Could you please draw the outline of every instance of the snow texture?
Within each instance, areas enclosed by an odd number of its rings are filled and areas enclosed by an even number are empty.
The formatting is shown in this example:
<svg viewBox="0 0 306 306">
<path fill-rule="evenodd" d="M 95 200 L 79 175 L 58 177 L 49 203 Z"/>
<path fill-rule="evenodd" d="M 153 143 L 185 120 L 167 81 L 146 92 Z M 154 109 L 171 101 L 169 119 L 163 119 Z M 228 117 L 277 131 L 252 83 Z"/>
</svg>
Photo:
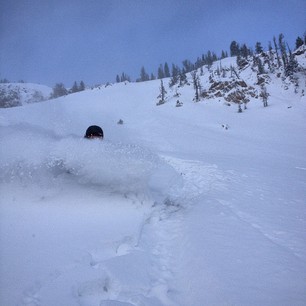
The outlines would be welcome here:
<svg viewBox="0 0 306 306">
<path fill-rule="evenodd" d="M 297 93 L 295 86 L 272 75 L 266 89 L 269 93 L 269 106 L 264 108 L 260 100 L 252 98 L 248 104 L 248 109 L 239 114 L 235 105 L 228 106 L 220 97 L 195 103 L 193 86 L 167 89 L 168 97 L 165 105 L 155 106 L 161 82 L 123 83 L 89 90 L 50 101 L 0 110 L 0 305 L 55 306 L 129 306 L 294 305 L 306 305 L 306 151 L 305 130 L 306 100 L 302 92 L 303 81 Z M 102 126 L 105 134 L 104 141 L 83 139 L 86 128 L 93 123 Z M 254 85 L 254 75 L 250 68 L 242 72 L 245 81 Z M 182 107 L 176 108 L 175 92 L 179 90 Z M 210 74 L 206 71 L 200 79 L 205 88 Z M 234 65 L 235 59 L 225 59 L 221 67 Z M 116 124 L 121 117 L 125 125 Z"/>
</svg>

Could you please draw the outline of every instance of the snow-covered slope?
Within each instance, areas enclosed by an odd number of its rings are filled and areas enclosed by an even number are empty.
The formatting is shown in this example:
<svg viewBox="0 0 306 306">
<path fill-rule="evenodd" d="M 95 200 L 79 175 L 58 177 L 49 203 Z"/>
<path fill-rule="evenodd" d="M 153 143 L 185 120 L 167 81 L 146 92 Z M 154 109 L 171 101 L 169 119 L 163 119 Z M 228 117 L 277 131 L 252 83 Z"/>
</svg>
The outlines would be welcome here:
<svg viewBox="0 0 306 306">
<path fill-rule="evenodd" d="M 123 83 L 81 92 L 51 101 L 14 108 L 0 110 L 0 227 L 0 305 L 41 305 L 45 306 L 90 305 L 149 305 L 195 305 L 305 305 L 306 301 L 306 206 L 306 151 L 305 130 L 306 100 L 301 86 L 296 94 L 295 85 L 284 86 L 284 80 L 271 75 L 266 85 L 269 93 L 268 107 L 264 108 L 260 99 L 251 98 L 246 110 L 238 114 L 236 106 L 219 97 L 212 98 L 195 103 L 193 85 L 167 89 L 167 103 L 156 107 L 160 84 L 159 80 L 141 83 Z M 103 141 L 82 139 L 86 129 L 91 123 L 103 126 L 105 137 Z M 250 67 L 241 73 L 245 82 L 257 90 Z M 204 88 L 208 88 L 210 72 L 206 70 L 200 80 Z M 176 108 L 177 91 L 183 106 Z M 234 61 L 230 61 L 222 67 L 229 67 Z M 117 124 L 120 118 L 124 124 Z"/>
<path fill-rule="evenodd" d="M 17 106 L 44 101 L 49 99 L 52 92 L 52 88 L 44 85 L 35 84 L 29 83 L 0 83 L 0 108 L 4 108 Z"/>
</svg>

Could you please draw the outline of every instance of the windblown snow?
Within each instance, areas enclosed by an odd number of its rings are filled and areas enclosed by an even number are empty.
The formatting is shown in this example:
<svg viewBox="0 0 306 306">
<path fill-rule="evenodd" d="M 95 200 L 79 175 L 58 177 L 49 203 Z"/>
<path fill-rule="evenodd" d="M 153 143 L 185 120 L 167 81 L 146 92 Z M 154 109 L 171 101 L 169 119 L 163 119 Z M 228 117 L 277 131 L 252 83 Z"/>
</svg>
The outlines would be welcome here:
<svg viewBox="0 0 306 306">
<path fill-rule="evenodd" d="M 0 305 L 83 306 L 122 306 L 283 305 L 305 305 L 306 301 L 306 120 L 306 99 L 302 92 L 305 80 L 301 81 L 299 91 L 292 85 L 283 86 L 282 80 L 273 76 L 267 87 L 269 94 L 268 107 L 264 108 L 260 99 L 251 99 L 243 113 L 238 113 L 236 105 L 229 106 L 222 98 L 203 100 L 197 103 L 193 101 L 194 90 L 192 85 L 174 89 L 167 88 L 167 102 L 156 107 L 160 80 L 140 83 L 122 83 L 88 90 L 45 102 L 0 110 Z M 101 125 L 105 134 L 104 141 L 83 139 L 86 128 L 92 124 Z M 253 76 L 250 71 L 244 71 L 244 79 L 251 83 Z M 205 72 L 201 79 L 203 85 L 207 81 L 209 73 Z M 177 91 L 183 107 L 176 107 Z M 121 119 L 124 124 L 116 124 Z"/>
</svg>

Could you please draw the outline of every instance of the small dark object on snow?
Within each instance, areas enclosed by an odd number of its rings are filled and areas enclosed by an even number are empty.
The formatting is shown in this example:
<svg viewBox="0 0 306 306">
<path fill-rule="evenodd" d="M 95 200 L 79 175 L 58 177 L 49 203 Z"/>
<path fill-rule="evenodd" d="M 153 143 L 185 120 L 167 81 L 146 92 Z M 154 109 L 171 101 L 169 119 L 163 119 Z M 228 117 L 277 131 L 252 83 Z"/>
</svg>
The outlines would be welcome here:
<svg viewBox="0 0 306 306">
<path fill-rule="evenodd" d="M 177 99 L 176 106 L 176 107 L 180 107 L 183 106 L 183 102 L 182 102 L 178 100 Z"/>
<path fill-rule="evenodd" d="M 87 128 L 86 133 L 84 137 L 85 138 L 91 139 L 92 138 L 99 138 L 103 139 L 104 135 L 102 128 L 96 125 L 92 125 Z"/>
<path fill-rule="evenodd" d="M 226 124 L 222 124 L 222 127 L 226 130 L 230 129 L 228 128 L 230 127 Z"/>
</svg>

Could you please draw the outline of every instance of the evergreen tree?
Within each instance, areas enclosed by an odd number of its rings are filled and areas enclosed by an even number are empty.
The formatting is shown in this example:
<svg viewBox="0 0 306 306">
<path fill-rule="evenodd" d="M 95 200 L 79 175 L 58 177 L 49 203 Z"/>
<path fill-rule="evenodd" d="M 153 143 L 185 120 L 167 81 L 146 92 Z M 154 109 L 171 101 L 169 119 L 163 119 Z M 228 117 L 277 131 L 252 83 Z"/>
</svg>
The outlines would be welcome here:
<svg viewBox="0 0 306 306">
<path fill-rule="evenodd" d="M 165 103 L 165 99 L 167 92 L 165 89 L 165 88 L 163 84 L 163 80 L 161 79 L 160 93 L 158 97 L 156 97 L 160 99 L 159 100 L 157 104 L 158 105 L 164 104 Z"/>
<path fill-rule="evenodd" d="M 195 99 L 194 97 L 195 102 L 201 101 L 200 100 L 200 99 L 202 88 L 200 81 L 200 79 L 196 72 L 197 71 L 194 71 L 190 74 L 192 75 L 194 90 L 195 88 Z"/>
<path fill-rule="evenodd" d="M 85 83 L 82 81 L 81 80 L 79 87 L 79 91 L 84 91 L 85 89 Z"/>
<path fill-rule="evenodd" d="M 279 46 L 281 53 L 283 64 L 286 69 L 286 67 L 288 63 L 288 59 L 287 54 L 286 45 L 283 39 L 284 39 L 284 35 L 282 34 L 283 33 L 279 34 Z"/>
<path fill-rule="evenodd" d="M 296 42 L 295 49 L 297 49 L 304 44 L 304 42 L 302 38 L 301 37 L 297 37 Z"/>
<path fill-rule="evenodd" d="M 201 59 L 203 58 L 198 57 L 196 62 L 195 65 L 195 69 L 197 69 L 203 66 L 204 64 L 203 60 Z"/>
<path fill-rule="evenodd" d="M 68 92 L 63 83 L 58 83 L 54 86 L 53 91 L 52 95 L 51 93 L 51 98 L 55 98 L 63 96 L 68 94 Z"/>
<path fill-rule="evenodd" d="M 75 93 L 79 91 L 79 88 L 76 81 L 75 81 L 70 91 L 71 93 Z"/>
<path fill-rule="evenodd" d="M 167 63 L 165 63 L 164 66 L 164 76 L 167 78 L 171 76 L 170 73 L 169 67 Z"/>
<path fill-rule="evenodd" d="M 221 57 L 221 59 L 227 58 L 228 56 L 227 52 L 222 50 Z"/>
<path fill-rule="evenodd" d="M 239 49 L 240 51 L 239 45 L 236 41 L 232 41 L 230 45 L 230 55 L 231 57 L 236 56 L 240 55 L 239 54 Z"/>
<path fill-rule="evenodd" d="M 141 70 L 140 77 L 140 81 L 142 82 L 147 81 L 149 80 L 149 76 L 146 72 L 144 67 L 142 67 Z"/>
<path fill-rule="evenodd" d="M 277 58 L 278 68 L 282 67 L 281 66 L 281 62 L 279 56 L 278 49 L 278 45 L 277 45 L 275 36 L 274 35 L 273 39 L 275 50 Z"/>
<path fill-rule="evenodd" d="M 264 51 L 263 50 L 262 46 L 260 42 L 256 42 L 255 48 L 255 52 L 256 54 L 260 54 Z"/>
<path fill-rule="evenodd" d="M 241 57 L 246 58 L 248 57 L 250 52 L 249 51 L 249 50 L 246 45 L 247 44 L 243 44 L 240 50 L 240 53 Z"/>
<path fill-rule="evenodd" d="M 120 78 L 118 74 L 116 77 L 116 82 L 119 83 L 120 83 Z"/>
<path fill-rule="evenodd" d="M 295 58 L 294 54 L 293 54 L 290 52 L 289 60 L 287 65 L 285 69 L 285 75 L 286 77 L 291 76 L 296 72 L 297 72 L 298 67 L 298 63 L 296 59 Z"/>
<path fill-rule="evenodd" d="M 179 86 L 183 86 L 184 85 L 187 83 L 187 78 L 186 74 L 182 71 L 180 71 L 179 76 Z"/>
<path fill-rule="evenodd" d="M 181 63 L 183 63 L 183 69 L 184 73 L 186 73 L 190 72 L 194 70 L 194 66 L 190 61 L 186 59 L 187 60 L 185 60 Z"/>
<path fill-rule="evenodd" d="M 169 85 L 171 87 L 175 85 L 175 83 L 176 85 L 179 79 L 180 70 L 179 69 L 176 65 L 172 64 L 172 76 L 170 80 Z"/>
<path fill-rule="evenodd" d="M 172 65 L 172 77 L 178 77 L 180 73 L 180 70 L 178 66 L 173 64 Z"/>
<path fill-rule="evenodd" d="M 213 62 L 217 61 L 218 59 L 217 55 L 213 52 L 212 54 L 212 58 Z"/>
<path fill-rule="evenodd" d="M 253 66 L 254 68 L 257 67 L 257 71 L 259 71 L 257 73 L 258 75 L 263 74 L 265 73 L 264 66 L 260 57 L 261 56 L 255 55 L 253 57 Z"/>
<path fill-rule="evenodd" d="M 158 74 L 157 75 L 158 79 L 163 79 L 165 76 L 164 70 L 162 65 L 160 65 L 158 69 Z"/>
<path fill-rule="evenodd" d="M 214 60 L 214 58 L 213 53 L 209 50 L 208 51 L 205 57 L 204 56 L 205 60 L 205 64 L 208 65 L 209 70 L 212 65 Z"/>
<path fill-rule="evenodd" d="M 269 71 L 272 73 L 274 73 L 275 69 L 274 68 L 274 55 L 272 46 L 271 41 L 269 41 L 268 48 L 269 51 L 268 56 L 269 54 L 268 59 L 267 64 L 268 62 Z"/>
<path fill-rule="evenodd" d="M 126 81 L 130 82 L 130 77 L 123 72 L 121 75 L 120 80 L 120 82 L 125 82 Z"/>
</svg>

